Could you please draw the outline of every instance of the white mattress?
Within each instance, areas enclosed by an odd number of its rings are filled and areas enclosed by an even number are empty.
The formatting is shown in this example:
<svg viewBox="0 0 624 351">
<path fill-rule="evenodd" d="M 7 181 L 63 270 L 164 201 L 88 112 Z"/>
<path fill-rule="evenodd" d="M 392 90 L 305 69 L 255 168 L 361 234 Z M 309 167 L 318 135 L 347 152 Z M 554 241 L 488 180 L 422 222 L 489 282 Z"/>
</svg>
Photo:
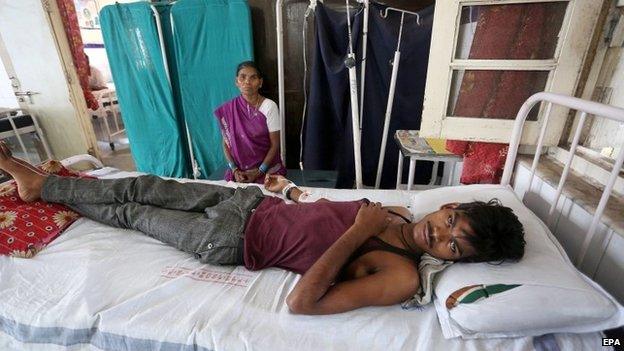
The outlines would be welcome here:
<svg viewBox="0 0 624 351">
<path fill-rule="evenodd" d="M 298 280 L 299 275 L 278 269 L 251 272 L 241 267 L 219 267 L 201 264 L 191 256 L 134 231 L 117 229 L 83 218 L 74 223 L 68 230 L 31 260 L 0 256 L 0 350 L 272 350 L 558 350 L 593 350 L 601 345 L 601 334 L 559 334 L 533 338 L 474 340 L 444 339 L 432 304 L 421 310 L 404 311 L 398 306 L 365 308 L 337 315 L 323 316 L 290 315 L 284 302 L 287 294 Z M 313 196 L 342 200 L 364 197 L 387 204 L 408 205 L 411 193 L 392 191 L 363 191 L 315 189 Z M 134 174 L 105 169 L 96 173 L 110 177 L 128 176 Z"/>
</svg>

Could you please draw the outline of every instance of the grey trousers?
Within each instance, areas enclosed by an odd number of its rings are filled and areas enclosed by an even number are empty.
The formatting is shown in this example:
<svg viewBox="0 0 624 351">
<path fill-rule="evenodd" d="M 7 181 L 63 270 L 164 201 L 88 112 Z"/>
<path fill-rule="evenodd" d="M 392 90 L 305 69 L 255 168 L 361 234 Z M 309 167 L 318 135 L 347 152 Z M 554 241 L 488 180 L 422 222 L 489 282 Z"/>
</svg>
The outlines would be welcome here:
<svg viewBox="0 0 624 351">
<path fill-rule="evenodd" d="M 264 197 L 260 189 L 254 186 L 234 189 L 210 184 L 192 183 L 181 183 L 174 180 L 165 180 L 155 176 L 148 175 L 132 178 L 110 179 L 91 179 L 49 176 L 44 183 L 41 196 L 44 201 L 64 204 L 86 217 L 116 227 L 137 230 L 186 252 L 193 253 L 203 263 L 230 265 L 242 265 L 242 242 L 246 222 L 251 213 Z"/>
</svg>

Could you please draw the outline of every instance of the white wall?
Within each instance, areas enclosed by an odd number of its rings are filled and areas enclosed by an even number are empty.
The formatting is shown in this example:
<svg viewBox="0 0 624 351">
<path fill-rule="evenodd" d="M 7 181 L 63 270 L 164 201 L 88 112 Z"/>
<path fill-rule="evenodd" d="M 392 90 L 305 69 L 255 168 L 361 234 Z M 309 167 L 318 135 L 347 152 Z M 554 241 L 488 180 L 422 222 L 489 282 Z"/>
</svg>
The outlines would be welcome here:
<svg viewBox="0 0 624 351">
<path fill-rule="evenodd" d="M 59 54 L 54 41 L 50 26 L 40 0 L 0 0 L 0 33 L 10 58 L 21 84 L 21 89 L 34 91 L 40 93 L 32 98 L 34 103 L 27 107 L 36 114 L 51 146 L 55 158 L 63 158 L 73 155 L 87 152 L 86 139 L 81 130 L 76 110 L 70 100 L 70 93 Z"/>
<path fill-rule="evenodd" d="M 5 108 L 18 108 L 19 106 L 12 90 L 10 81 L 3 64 L 0 61 L 0 109 Z"/>
<path fill-rule="evenodd" d="M 605 147 L 614 147 L 611 157 L 614 158 L 617 156 L 618 152 L 624 145 L 624 124 L 606 119 L 602 118 L 595 120 L 593 124 L 585 145 L 598 151 Z M 614 56 L 616 61 L 613 73 L 608 78 L 604 85 L 610 93 L 610 95 L 605 102 L 611 105 L 624 108 L 624 57 L 621 47 L 609 48 L 609 55 Z"/>
</svg>

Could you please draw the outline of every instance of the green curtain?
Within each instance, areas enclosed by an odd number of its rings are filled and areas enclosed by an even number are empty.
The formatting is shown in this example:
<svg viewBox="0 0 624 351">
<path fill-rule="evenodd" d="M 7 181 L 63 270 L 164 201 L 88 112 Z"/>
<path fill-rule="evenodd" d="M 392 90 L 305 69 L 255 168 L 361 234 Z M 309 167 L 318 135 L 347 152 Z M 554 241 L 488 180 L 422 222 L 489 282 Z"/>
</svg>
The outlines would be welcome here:
<svg viewBox="0 0 624 351">
<path fill-rule="evenodd" d="M 178 89 L 178 97 L 190 132 L 195 156 L 201 170 L 201 177 L 205 178 L 214 171 L 224 166 L 226 162 L 221 147 L 221 134 L 213 111 L 223 103 L 240 93 L 234 84 L 236 67 L 239 62 L 253 59 L 253 44 L 250 11 L 246 0 L 179 0 L 171 6 L 171 15 L 173 19 L 173 46 L 175 53 L 177 79 L 174 83 L 174 90 Z"/>
<path fill-rule="evenodd" d="M 139 171 L 168 177 L 188 177 L 190 173 L 190 162 L 187 154 L 184 130 L 180 128 L 181 123 L 177 116 L 172 91 L 163 62 L 160 43 L 153 12 L 149 4 L 144 2 L 127 4 L 117 4 L 106 6 L 101 10 L 100 15 L 103 38 L 115 85 L 124 123 L 129 140 L 132 156 Z"/>
</svg>

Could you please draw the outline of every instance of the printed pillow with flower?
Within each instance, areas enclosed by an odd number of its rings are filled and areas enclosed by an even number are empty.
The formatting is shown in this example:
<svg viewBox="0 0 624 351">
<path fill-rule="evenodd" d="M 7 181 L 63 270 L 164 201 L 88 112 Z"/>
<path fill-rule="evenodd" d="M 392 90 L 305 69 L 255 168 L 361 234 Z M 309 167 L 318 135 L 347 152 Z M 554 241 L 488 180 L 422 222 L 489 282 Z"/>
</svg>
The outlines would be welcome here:
<svg viewBox="0 0 624 351">
<path fill-rule="evenodd" d="M 56 238 L 71 224 L 80 217 L 79 214 L 62 205 L 39 201 L 27 203 L 20 199 L 17 192 L 17 187 L 13 179 L 0 185 L 0 255 L 7 255 L 17 257 L 28 258 L 32 257 Z M 65 168 L 59 161 L 51 160 L 37 167 L 48 173 L 63 176 L 78 177 L 83 175 Z"/>
</svg>

